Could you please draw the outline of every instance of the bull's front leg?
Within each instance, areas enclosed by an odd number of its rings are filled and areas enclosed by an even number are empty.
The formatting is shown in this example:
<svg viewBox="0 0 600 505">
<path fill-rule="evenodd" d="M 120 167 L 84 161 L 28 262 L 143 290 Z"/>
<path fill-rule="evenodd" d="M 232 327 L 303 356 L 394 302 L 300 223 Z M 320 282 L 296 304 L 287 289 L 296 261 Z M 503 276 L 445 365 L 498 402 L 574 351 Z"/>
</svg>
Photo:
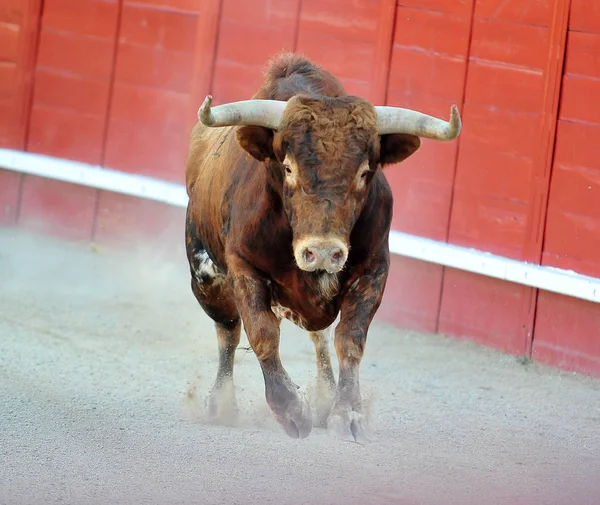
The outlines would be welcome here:
<svg viewBox="0 0 600 505">
<path fill-rule="evenodd" d="M 294 438 L 306 438 L 312 430 L 312 416 L 309 404 L 305 396 L 299 391 L 299 387 L 294 384 L 281 363 L 279 353 L 280 331 L 280 322 L 271 309 L 271 295 L 268 283 L 246 268 L 240 268 L 238 262 L 238 267 L 231 272 L 236 301 L 249 342 L 260 364 L 264 376 L 266 400 L 274 416 L 288 435 Z"/>
<path fill-rule="evenodd" d="M 381 302 L 388 273 L 389 262 L 384 258 L 380 264 L 353 282 L 344 297 L 341 307 L 341 318 L 335 332 L 335 347 L 340 367 L 338 384 L 333 406 L 328 419 L 328 428 L 331 433 L 346 440 L 362 443 L 366 441 L 366 423 L 362 411 L 362 403 L 359 380 L 359 367 L 364 351 L 369 326 Z"/>
</svg>

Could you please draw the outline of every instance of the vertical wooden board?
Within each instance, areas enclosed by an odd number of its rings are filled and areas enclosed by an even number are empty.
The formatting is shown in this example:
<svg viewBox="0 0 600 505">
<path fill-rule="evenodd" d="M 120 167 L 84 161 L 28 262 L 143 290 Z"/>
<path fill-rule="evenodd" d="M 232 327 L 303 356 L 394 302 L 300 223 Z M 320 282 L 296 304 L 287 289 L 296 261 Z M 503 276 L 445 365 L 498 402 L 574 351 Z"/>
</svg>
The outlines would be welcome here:
<svg viewBox="0 0 600 505">
<path fill-rule="evenodd" d="M 297 19 L 299 0 L 261 0 L 253 3 L 242 0 L 222 0 L 222 7 L 217 48 L 211 90 L 215 104 L 247 99 L 253 96 L 263 80 L 263 71 L 268 60 L 285 51 L 291 51 L 295 48 Z"/>
<path fill-rule="evenodd" d="M 388 105 L 412 108 L 440 118 L 448 118 L 451 104 L 461 107 L 470 27 L 470 17 L 472 2 L 459 6 L 453 3 L 427 2 L 427 8 L 423 9 L 420 3 L 400 1 L 397 10 L 388 87 Z M 423 140 L 421 148 L 417 153 L 397 167 L 390 167 L 386 170 L 393 190 L 395 198 L 393 228 L 439 240 L 446 239 L 458 141 L 443 143 Z"/>
<path fill-rule="evenodd" d="M 537 362 L 560 368 L 564 370 L 588 374 L 600 377 L 600 334 L 597 330 L 600 326 L 600 305 L 585 301 L 552 293 L 540 291 L 538 298 L 532 358 Z"/>
<path fill-rule="evenodd" d="M 18 224 L 27 229 L 73 240 L 89 240 L 91 237 L 95 210 L 97 191 L 92 188 L 70 184 L 54 180 L 25 175 L 23 177 Z"/>
<path fill-rule="evenodd" d="M 437 265 L 395 255 L 392 255 L 389 275 L 382 303 L 377 313 L 376 317 L 381 320 L 400 327 L 423 332 L 434 333 L 436 329 L 440 297 L 440 289 L 443 267 Z"/>
<path fill-rule="evenodd" d="M 597 80 L 600 75 L 598 53 L 600 46 L 600 10 L 597 3 L 586 0 L 571 0 L 568 38 L 557 128 L 543 241 L 542 264 L 572 270 L 584 274 L 600 277 L 599 233 L 600 227 L 600 215 L 597 203 L 600 190 L 600 167 L 598 146 L 600 141 L 600 109 L 593 97 L 600 91 Z M 532 352 L 533 360 L 567 370 L 600 376 L 600 341 L 597 330 L 600 322 L 600 305 L 551 293 L 539 292 Z"/>
<path fill-rule="evenodd" d="M 454 269 L 445 268 L 438 332 L 447 335 L 468 340 L 515 355 L 525 355 L 528 338 L 525 313 L 532 308 L 529 307 L 532 288 Z"/>
<path fill-rule="evenodd" d="M 447 2 L 436 0 L 398 1 L 388 87 L 387 104 L 419 110 L 434 116 L 447 119 L 451 104 L 457 104 L 464 118 L 462 106 L 471 27 L 473 1 Z M 399 166 L 386 169 L 394 194 L 394 213 L 392 228 L 442 241 L 447 238 L 458 141 L 446 143 L 423 140 L 419 151 Z M 425 282 L 419 283 L 419 296 L 412 299 L 409 290 L 402 299 L 409 308 L 406 313 L 415 318 L 418 326 L 427 331 L 435 331 L 437 327 L 444 270 L 441 266 L 423 264 Z M 405 269 L 404 276 L 409 287 L 412 281 L 409 269 Z"/>
<path fill-rule="evenodd" d="M 559 121 L 545 233 L 543 263 L 549 265 L 574 270 L 582 274 L 600 276 L 600 212 L 598 205 L 600 194 L 600 165 L 598 161 L 600 136 L 600 124 L 581 123 L 561 120 Z"/>
<path fill-rule="evenodd" d="M 548 184 L 547 150 L 552 146 L 551 130 L 557 94 L 553 84 L 560 69 L 560 53 L 566 27 L 563 0 L 541 0 L 526 3 L 512 0 L 477 0 L 475 11 L 463 116 L 465 127 L 461 136 L 449 237 L 450 242 L 519 259 L 539 261 L 539 251 L 535 252 L 535 240 L 545 212 L 542 203 Z M 528 354 L 530 346 L 535 308 L 535 291 L 529 288 L 446 269 L 440 316 L 440 331 L 473 339 L 481 343 L 515 354 Z"/>
<path fill-rule="evenodd" d="M 21 175 L 14 172 L 0 169 L 0 225 L 6 226 L 9 225 L 13 225 L 16 223 L 19 200 Z"/>
<path fill-rule="evenodd" d="M 184 252 L 185 248 L 184 234 L 185 220 L 185 209 L 147 200 L 120 194 L 101 191 L 99 195 L 97 218 L 94 237 L 95 242 L 113 247 L 127 247 L 139 251 L 143 250 L 147 253 L 151 253 L 158 257 L 172 257 L 176 255 L 180 261 L 185 258 Z"/>
<path fill-rule="evenodd" d="M 461 136 L 449 237 L 451 242 L 521 259 L 523 247 L 527 240 L 527 230 L 531 193 L 530 182 L 537 154 L 540 119 L 543 109 L 544 68 L 546 63 L 550 32 L 546 27 L 500 22 L 503 9 L 516 7 L 509 4 L 499 4 L 493 14 L 479 1 L 476 10 L 465 95 L 464 119 L 465 127 Z M 514 165 L 528 170 L 520 176 L 506 166 Z M 478 13 L 489 13 L 494 18 L 478 17 Z M 487 174 L 484 180 L 481 174 L 483 170 Z M 510 124 L 504 121 L 510 117 Z M 512 180 L 505 181 L 512 174 Z"/>
<path fill-rule="evenodd" d="M 190 101 L 195 72 L 194 68 L 197 34 L 200 25 L 198 10 L 182 10 L 146 2 L 141 3 L 124 0 L 118 40 L 114 79 L 106 137 L 104 165 L 119 170 L 151 176 L 183 183 L 187 141 L 189 136 L 189 127 L 197 110 L 190 107 Z"/>
<path fill-rule="evenodd" d="M 598 253 L 600 225 L 600 214 L 597 204 L 600 192 L 600 109 L 595 100 L 589 98 L 600 93 L 598 82 L 600 74 L 597 50 L 600 46 L 600 34 L 571 32 L 568 41 L 559 120 L 557 128 L 556 141 L 544 238 L 543 261 L 546 265 L 575 270 L 579 273 L 596 276 L 600 276 L 600 257 Z M 573 0 L 571 26 L 579 26 L 582 21 L 577 12 L 583 3 Z M 592 19 L 595 14 L 591 10 L 589 14 Z"/>
<path fill-rule="evenodd" d="M 31 89 L 38 34 L 38 26 L 41 9 L 41 0 L 4 0 L 0 8 L 0 147 L 20 149 L 24 148 L 29 115 Z"/>
<path fill-rule="evenodd" d="M 38 64 L 36 71 L 27 149 L 29 151 L 96 164 L 101 164 L 114 55 L 114 48 L 119 12 L 119 0 L 56 0 L 45 3 L 40 35 Z"/>
</svg>

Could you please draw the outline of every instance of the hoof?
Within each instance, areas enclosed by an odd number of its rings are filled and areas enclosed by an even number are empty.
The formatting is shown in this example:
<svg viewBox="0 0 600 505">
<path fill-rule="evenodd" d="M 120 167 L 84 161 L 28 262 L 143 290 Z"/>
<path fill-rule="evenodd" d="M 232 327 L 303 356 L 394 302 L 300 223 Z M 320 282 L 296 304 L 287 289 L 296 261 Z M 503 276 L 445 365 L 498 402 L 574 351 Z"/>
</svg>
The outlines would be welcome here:
<svg viewBox="0 0 600 505">
<path fill-rule="evenodd" d="M 363 444 L 367 443 L 366 428 L 366 422 L 364 417 L 361 413 L 348 409 L 332 413 L 327 421 L 327 427 L 330 434 L 335 437 L 343 440 Z"/>
<path fill-rule="evenodd" d="M 277 373 L 265 373 L 265 394 L 267 402 L 275 418 L 289 436 L 293 438 L 305 438 L 310 434 L 313 425 L 311 409 L 308 401 L 304 395 L 300 392 L 298 387 L 294 384 L 284 371 L 281 370 Z"/>
<path fill-rule="evenodd" d="M 305 438 L 310 434 L 313 425 L 312 416 L 309 404 L 304 395 L 297 393 L 296 398 L 288 403 L 287 408 L 281 414 L 275 413 L 275 417 L 283 428 L 287 435 L 293 438 Z"/>
</svg>

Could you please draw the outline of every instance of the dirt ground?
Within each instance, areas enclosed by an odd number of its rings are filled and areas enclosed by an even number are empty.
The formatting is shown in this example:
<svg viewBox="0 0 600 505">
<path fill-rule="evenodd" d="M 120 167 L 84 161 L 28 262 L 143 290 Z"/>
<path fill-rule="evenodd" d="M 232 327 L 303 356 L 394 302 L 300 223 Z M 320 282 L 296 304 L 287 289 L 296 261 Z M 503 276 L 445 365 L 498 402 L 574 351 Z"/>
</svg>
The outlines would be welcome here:
<svg viewBox="0 0 600 505">
<path fill-rule="evenodd" d="M 600 505 L 600 381 L 517 362 L 515 358 L 442 337 L 401 331 L 378 323 L 371 330 L 360 378 L 369 414 L 371 440 L 364 446 L 331 438 L 325 430 L 315 428 L 306 440 L 289 439 L 270 416 L 264 397 L 261 371 L 244 337 L 237 353 L 235 381 L 242 416 L 239 427 L 212 426 L 203 422 L 204 402 L 217 368 L 216 332 L 191 295 L 186 262 L 163 263 L 151 252 L 137 249 L 125 254 L 31 236 L 12 230 L 0 229 L 0 503 L 8 505 L 61 504 L 271 504 L 534 505 Z M 282 328 L 282 360 L 293 379 L 310 395 L 315 373 L 313 347 L 307 334 L 285 322 Z"/>
</svg>

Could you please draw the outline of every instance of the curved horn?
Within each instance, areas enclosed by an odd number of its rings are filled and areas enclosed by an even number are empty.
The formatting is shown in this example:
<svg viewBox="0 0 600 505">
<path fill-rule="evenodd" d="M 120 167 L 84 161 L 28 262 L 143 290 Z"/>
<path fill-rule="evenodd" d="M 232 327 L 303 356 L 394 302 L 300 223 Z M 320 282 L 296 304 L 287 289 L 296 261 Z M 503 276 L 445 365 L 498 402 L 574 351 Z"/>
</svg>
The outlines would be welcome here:
<svg viewBox="0 0 600 505">
<path fill-rule="evenodd" d="M 212 127 L 235 126 L 249 125 L 258 126 L 274 129 L 278 129 L 285 109 L 288 102 L 272 100 L 249 100 L 229 103 L 217 106 L 212 109 L 212 96 L 208 94 L 198 112 L 198 119 L 206 126 Z"/>
<path fill-rule="evenodd" d="M 417 111 L 397 107 L 381 106 L 376 106 L 378 133 L 381 135 L 387 134 L 402 133 L 412 134 L 421 137 L 437 140 L 447 141 L 456 138 L 460 133 L 462 126 L 460 115 L 456 105 L 452 105 L 450 120 L 447 122 Z"/>
</svg>

